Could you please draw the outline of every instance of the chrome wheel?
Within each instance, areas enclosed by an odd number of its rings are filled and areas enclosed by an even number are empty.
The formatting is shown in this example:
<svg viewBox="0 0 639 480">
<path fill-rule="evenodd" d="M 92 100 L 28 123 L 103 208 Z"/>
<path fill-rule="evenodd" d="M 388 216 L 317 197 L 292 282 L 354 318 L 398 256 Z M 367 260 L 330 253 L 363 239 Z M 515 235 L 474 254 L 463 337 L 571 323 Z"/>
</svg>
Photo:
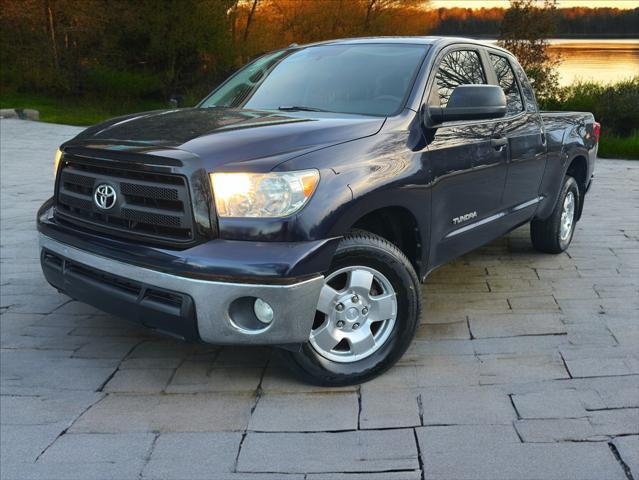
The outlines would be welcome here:
<svg viewBox="0 0 639 480">
<path fill-rule="evenodd" d="M 353 266 L 337 270 L 327 277 L 320 294 L 315 322 L 310 337 L 310 344 L 317 353 L 328 360 L 340 363 L 350 363 L 369 357 L 385 343 L 391 333 L 397 317 L 397 304 L 396 293 L 388 279 L 377 270 L 362 266 Z"/>
<path fill-rule="evenodd" d="M 561 241 L 565 242 L 569 239 L 572 232 L 573 225 L 574 221 L 575 211 L 575 197 L 573 192 L 569 191 L 564 199 L 560 223 L 560 237 Z"/>
</svg>

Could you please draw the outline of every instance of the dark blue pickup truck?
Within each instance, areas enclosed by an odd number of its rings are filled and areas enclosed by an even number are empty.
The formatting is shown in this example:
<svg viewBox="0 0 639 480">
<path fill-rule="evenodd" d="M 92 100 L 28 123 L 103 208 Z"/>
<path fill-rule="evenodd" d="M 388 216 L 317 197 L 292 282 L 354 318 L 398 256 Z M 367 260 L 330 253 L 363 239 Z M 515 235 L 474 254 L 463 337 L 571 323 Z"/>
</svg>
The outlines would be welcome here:
<svg viewBox="0 0 639 480">
<path fill-rule="evenodd" d="M 516 59 L 506 50 L 465 39 L 409 37 L 352 39 L 291 47 L 264 55 L 237 72 L 194 108 L 148 112 L 119 118 L 90 127 L 57 151 L 55 194 L 38 212 L 42 267 L 47 280 L 60 291 L 103 310 L 187 340 L 229 345 L 271 345 L 280 347 L 292 368 L 308 381 L 328 386 L 364 382 L 392 366 L 408 348 L 420 319 L 420 284 L 433 269 L 530 221 L 533 247 L 542 252 L 559 254 L 569 246 L 591 182 L 600 128 L 590 113 L 540 113 L 531 85 Z"/>
</svg>

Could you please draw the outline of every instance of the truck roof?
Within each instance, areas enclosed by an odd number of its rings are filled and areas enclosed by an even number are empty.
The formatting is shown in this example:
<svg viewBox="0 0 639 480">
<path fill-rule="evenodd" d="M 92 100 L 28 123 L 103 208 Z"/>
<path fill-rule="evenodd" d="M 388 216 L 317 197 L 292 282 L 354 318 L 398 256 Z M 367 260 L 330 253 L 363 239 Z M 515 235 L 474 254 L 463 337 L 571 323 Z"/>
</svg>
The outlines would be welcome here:
<svg viewBox="0 0 639 480">
<path fill-rule="evenodd" d="M 330 40 L 311 43 L 298 46 L 302 47 L 332 44 L 341 44 L 345 45 L 354 44 L 369 44 L 373 43 L 380 44 L 413 44 L 446 46 L 451 44 L 462 43 L 486 46 L 507 52 L 507 51 L 485 41 L 481 41 L 469 38 L 446 36 L 374 36 L 370 37 L 361 37 L 337 39 Z"/>
</svg>

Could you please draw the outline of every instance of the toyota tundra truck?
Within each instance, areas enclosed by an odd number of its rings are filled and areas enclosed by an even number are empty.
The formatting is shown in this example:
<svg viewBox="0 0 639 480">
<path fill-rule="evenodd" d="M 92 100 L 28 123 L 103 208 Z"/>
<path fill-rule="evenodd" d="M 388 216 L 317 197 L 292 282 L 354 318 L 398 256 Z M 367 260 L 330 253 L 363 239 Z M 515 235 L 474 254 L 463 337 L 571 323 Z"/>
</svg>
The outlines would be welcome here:
<svg viewBox="0 0 639 480">
<path fill-rule="evenodd" d="M 73 298 L 145 326 L 186 340 L 221 345 L 269 345 L 279 347 L 292 369 L 306 381 L 322 385 L 344 385 L 365 382 L 391 367 L 403 354 L 414 337 L 421 313 L 420 285 L 432 270 L 529 222 L 532 244 L 540 252 L 556 255 L 569 247 L 591 183 L 600 130 L 591 113 L 540 113 L 531 84 L 514 56 L 501 48 L 466 39 L 427 37 L 343 39 L 288 48 L 263 55 L 230 77 L 194 108 L 175 108 L 120 117 L 89 128 L 61 146 L 55 157 L 55 191 L 37 214 L 42 269 L 50 285 Z"/>
</svg>

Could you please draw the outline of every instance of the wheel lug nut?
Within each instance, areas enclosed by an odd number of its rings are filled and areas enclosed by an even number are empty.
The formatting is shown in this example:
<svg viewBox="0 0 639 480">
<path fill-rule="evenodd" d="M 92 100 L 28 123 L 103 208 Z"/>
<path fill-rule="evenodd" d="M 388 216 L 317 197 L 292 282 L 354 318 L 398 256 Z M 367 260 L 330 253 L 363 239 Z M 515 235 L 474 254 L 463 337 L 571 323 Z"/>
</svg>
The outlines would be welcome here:
<svg viewBox="0 0 639 480">
<path fill-rule="evenodd" d="M 355 329 L 359 328 L 360 324 L 358 323 L 354 323 L 352 327 L 353 330 L 357 330 Z"/>
<path fill-rule="evenodd" d="M 353 295 L 351 299 L 351 300 L 353 303 L 357 303 L 359 301 L 359 297 L 357 295 Z"/>
<path fill-rule="evenodd" d="M 366 307 L 364 307 L 361 312 L 363 315 L 367 315 L 368 311 L 368 308 Z"/>
<path fill-rule="evenodd" d="M 343 311 L 344 309 L 344 305 L 342 303 L 338 303 L 336 306 L 336 310 L 339 311 Z"/>
<path fill-rule="evenodd" d="M 344 321 L 338 321 L 336 325 L 337 325 L 338 328 L 342 328 L 344 325 Z"/>
</svg>

